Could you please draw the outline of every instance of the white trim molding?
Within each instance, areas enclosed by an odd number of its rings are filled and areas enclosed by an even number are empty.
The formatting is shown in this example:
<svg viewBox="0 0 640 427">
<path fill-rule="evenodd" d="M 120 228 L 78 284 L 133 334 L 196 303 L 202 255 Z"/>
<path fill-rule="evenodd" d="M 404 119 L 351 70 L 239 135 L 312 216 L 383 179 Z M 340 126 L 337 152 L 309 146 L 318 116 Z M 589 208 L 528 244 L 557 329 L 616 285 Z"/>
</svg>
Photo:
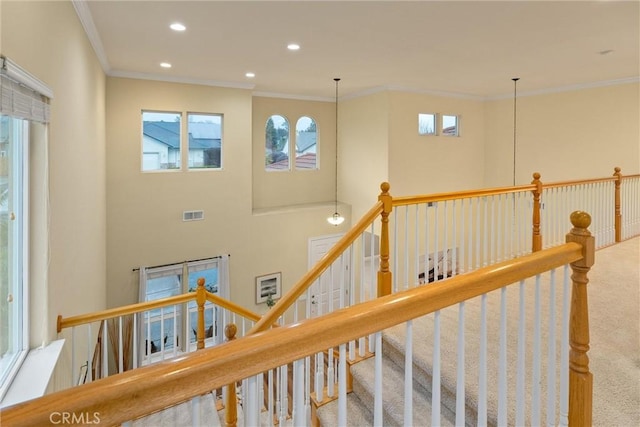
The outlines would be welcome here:
<svg viewBox="0 0 640 427">
<path fill-rule="evenodd" d="M 89 40 L 105 74 L 108 74 L 110 70 L 109 62 L 100 37 L 92 17 L 88 4 L 86 0 L 71 0 L 72 4 Z"/>
</svg>

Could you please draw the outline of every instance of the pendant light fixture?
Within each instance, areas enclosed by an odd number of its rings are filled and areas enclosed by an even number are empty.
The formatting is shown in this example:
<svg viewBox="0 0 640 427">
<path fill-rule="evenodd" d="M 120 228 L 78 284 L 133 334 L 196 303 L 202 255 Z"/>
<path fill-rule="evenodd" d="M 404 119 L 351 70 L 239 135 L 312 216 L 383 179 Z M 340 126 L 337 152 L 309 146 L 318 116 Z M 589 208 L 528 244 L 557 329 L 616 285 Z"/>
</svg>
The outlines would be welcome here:
<svg viewBox="0 0 640 427">
<path fill-rule="evenodd" d="M 337 207 L 338 201 L 338 195 L 337 197 L 338 189 L 338 84 L 341 78 L 334 78 L 335 84 L 335 117 L 336 115 L 335 126 L 336 131 L 335 134 L 336 139 L 335 146 L 335 199 L 334 197 L 335 205 L 335 210 L 333 215 L 327 218 L 327 221 L 332 225 L 337 226 L 343 223 L 345 218 L 339 214 Z"/>
</svg>

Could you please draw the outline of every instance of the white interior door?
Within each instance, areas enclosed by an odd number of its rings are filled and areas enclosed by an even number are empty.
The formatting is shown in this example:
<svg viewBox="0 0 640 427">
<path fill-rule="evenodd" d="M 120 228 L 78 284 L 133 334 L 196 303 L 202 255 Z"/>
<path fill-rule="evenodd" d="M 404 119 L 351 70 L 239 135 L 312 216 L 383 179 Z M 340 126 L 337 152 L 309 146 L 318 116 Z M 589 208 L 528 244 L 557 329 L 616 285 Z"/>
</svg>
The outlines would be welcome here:
<svg viewBox="0 0 640 427">
<path fill-rule="evenodd" d="M 350 278 L 350 263 L 351 257 L 349 248 L 334 264 L 332 268 L 327 269 L 321 276 L 309 289 L 310 317 L 316 317 L 337 310 L 343 305 L 347 305 L 349 300 Z M 309 241 L 309 268 L 313 267 L 331 248 L 343 235 L 331 235 L 321 237 L 311 238 Z"/>
</svg>

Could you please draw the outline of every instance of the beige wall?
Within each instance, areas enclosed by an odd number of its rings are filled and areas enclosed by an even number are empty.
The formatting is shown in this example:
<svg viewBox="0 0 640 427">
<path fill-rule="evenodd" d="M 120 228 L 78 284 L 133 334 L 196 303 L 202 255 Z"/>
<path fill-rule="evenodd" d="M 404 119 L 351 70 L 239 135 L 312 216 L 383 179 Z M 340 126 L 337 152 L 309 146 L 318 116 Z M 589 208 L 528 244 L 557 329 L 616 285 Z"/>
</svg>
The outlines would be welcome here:
<svg viewBox="0 0 640 427">
<path fill-rule="evenodd" d="M 32 219 L 32 294 L 44 292 L 32 298 L 32 303 L 45 306 L 33 306 L 31 324 L 32 331 L 31 344 L 35 346 L 56 337 L 55 321 L 58 314 L 72 315 L 106 308 L 106 219 L 104 93 L 105 77 L 70 2 L 4 2 L 2 4 L 2 53 L 49 85 L 55 94 L 51 104 L 51 121 L 48 132 L 48 167 L 45 146 L 32 147 L 33 184 L 35 191 L 31 198 L 34 215 Z M 43 195 L 48 171 L 49 201 Z M 47 245 L 49 256 L 47 272 Z M 48 220 L 48 245 L 46 234 Z"/>
<path fill-rule="evenodd" d="M 252 120 L 252 99 L 250 91 L 244 90 L 118 78 L 107 78 L 107 95 L 108 271 L 108 305 L 115 306 L 136 302 L 138 297 L 137 274 L 132 271 L 136 267 L 163 264 L 230 253 L 231 300 L 249 309 L 259 311 L 267 307 L 255 305 L 255 276 L 281 271 L 284 292 L 306 272 L 308 237 L 337 232 L 324 219 L 333 211 L 325 204 L 283 209 L 262 209 L 254 211 L 252 204 L 252 158 L 263 162 L 264 145 L 252 142 L 252 132 L 263 119 Z M 223 114 L 223 170 L 199 171 L 141 172 L 141 110 L 192 111 Z M 182 211 L 200 209 L 205 210 L 205 221 L 182 222 Z M 289 108 L 290 114 L 306 113 L 303 103 L 299 108 Z M 311 102 L 311 107 L 321 111 L 324 106 Z M 318 126 L 323 129 L 325 124 L 319 121 Z"/>
<path fill-rule="evenodd" d="M 253 97 L 252 116 L 253 162 L 252 166 L 253 186 L 253 208 L 258 209 L 312 203 L 331 202 L 334 198 L 335 150 L 335 105 L 331 102 L 306 101 L 277 98 Z M 265 128 L 267 120 L 271 115 L 280 115 L 288 118 L 292 145 L 297 121 L 301 116 L 308 116 L 316 121 L 318 133 L 318 150 L 317 155 L 319 170 L 295 170 L 295 161 L 291 158 L 291 171 L 266 171 L 264 163 L 265 151 Z"/>
<path fill-rule="evenodd" d="M 412 93 L 392 92 L 390 96 L 389 179 L 392 186 L 392 194 L 399 196 L 462 190 L 482 187 L 484 167 L 484 138 L 483 101 Z M 418 113 L 436 113 L 439 121 L 442 114 L 459 116 L 460 137 L 438 135 L 428 136 L 418 134 Z"/>
<path fill-rule="evenodd" d="M 388 150 L 389 130 L 388 95 L 385 91 L 374 94 L 347 100 L 341 101 L 339 111 L 339 140 L 338 199 L 352 206 L 354 222 L 356 221 L 374 205 L 380 192 L 380 183 L 389 180 Z"/>
<path fill-rule="evenodd" d="M 541 172 L 543 182 L 608 176 L 612 174 L 614 166 L 620 166 L 624 174 L 640 173 L 640 84 L 632 83 L 534 96 L 525 96 L 517 98 L 516 155 L 516 184 L 523 184 L 531 182 L 533 172 Z M 486 103 L 485 184 L 489 186 L 512 185 L 513 178 L 513 99 L 504 99 Z"/>
</svg>

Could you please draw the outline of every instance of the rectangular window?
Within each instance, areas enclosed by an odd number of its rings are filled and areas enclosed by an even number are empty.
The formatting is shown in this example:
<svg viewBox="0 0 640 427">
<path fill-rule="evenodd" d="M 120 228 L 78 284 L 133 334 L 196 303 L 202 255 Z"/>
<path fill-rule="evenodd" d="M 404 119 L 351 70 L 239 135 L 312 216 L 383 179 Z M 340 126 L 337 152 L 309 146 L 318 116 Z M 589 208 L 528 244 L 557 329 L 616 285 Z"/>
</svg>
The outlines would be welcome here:
<svg viewBox="0 0 640 427">
<path fill-rule="evenodd" d="M 428 113 L 418 113 L 418 129 L 419 135 L 436 135 L 436 114 Z"/>
<path fill-rule="evenodd" d="M 458 116 L 454 115 L 442 115 L 442 136 L 459 136 L 459 121 Z"/>
<path fill-rule="evenodd" d="M 297 120 L 296 128 L 295 165 L 297 170 L 318 170 L 318 161 L 317 157 L 318 151 L 317 126 L 315 120 L 310 117 L 304 116 Z"/>
<path fill-rule="evenodd" d="M 211 114 L 188 114 L 188 165 L 189 169 L 220 169 L 222 166 L 221 158 L 222 136 L 222 116 Z"/>
<path fill-rule="evenodd" d="M 0 400 L 6 391 L 13 376 L 19 367 L 22 359 L 26 356 L 28 343 L 27 311 L 27 276 L 27 258 L 28 194 L 28 121 L 0 114 L 0 148 L 5 154 L 0 160 Z"/>
<path fill-rule="evenodd" d="M 180 169 L 181 165 L 181 113 L 173 112 L 162 112 L 142 111 L 142 171 L 159 171 Z"/>
</svg>

